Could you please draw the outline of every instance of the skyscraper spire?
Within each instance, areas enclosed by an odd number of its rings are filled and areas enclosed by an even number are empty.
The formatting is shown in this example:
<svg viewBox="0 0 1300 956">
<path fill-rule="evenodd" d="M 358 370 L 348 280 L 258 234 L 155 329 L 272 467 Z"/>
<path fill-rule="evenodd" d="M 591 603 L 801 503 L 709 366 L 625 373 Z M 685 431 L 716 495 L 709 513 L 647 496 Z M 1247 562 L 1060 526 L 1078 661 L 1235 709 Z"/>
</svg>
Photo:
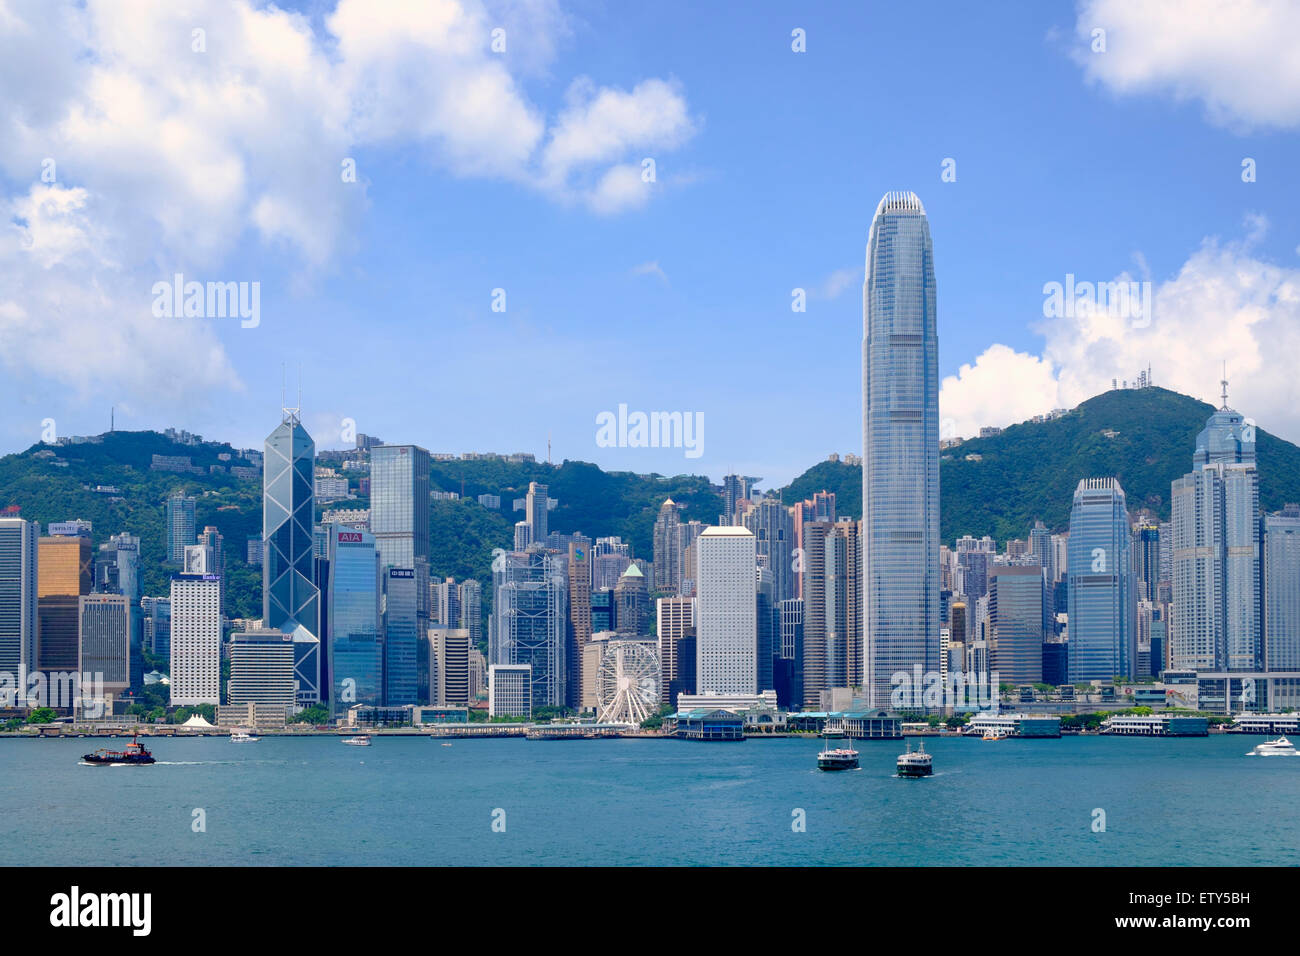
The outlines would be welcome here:
<svg viewBox="0 0 1300 956">
<path fill-rule="evenodd" d="M 1221 410 L 1228 410 L 1228 395 L 1227 397 L 1228 382 L 1226 378 L 1226 360 L 1223 363 L 1223 378 L 1221 379 L 1222 393 L 1222 401 Z"/>
</svg>

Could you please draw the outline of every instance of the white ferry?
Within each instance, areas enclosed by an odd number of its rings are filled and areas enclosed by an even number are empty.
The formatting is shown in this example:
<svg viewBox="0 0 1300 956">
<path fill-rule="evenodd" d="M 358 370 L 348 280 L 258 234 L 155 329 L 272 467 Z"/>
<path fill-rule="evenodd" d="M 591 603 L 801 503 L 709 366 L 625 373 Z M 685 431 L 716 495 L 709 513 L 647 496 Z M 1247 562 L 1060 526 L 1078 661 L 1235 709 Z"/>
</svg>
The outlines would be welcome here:
<svg viewBox="0 0 1300 956">
<path fill-rule="evenodd" d="M 343 742 L 345 745 L 360 746 L 370 746 L 371 742 L 369 736 L 365 735 L 360 735 L 353 737 L 344 739 Z"/>
<path fill-rule="evenodd" d="M 897 762 L 897 775 L 901 777 L 920 777 L 933 775 L 932 756 L 924 751 L 924 742 L 920 743 L 917 751 L 912 751 L 909 741 L 906 753 L 899 755 Z"/>
<path fill-rule="evenodd" d="M 1300 756 L 1300 753 L 1285 735 L 1258 745 L 1249 752 L 1247 756 Z"/>
</svg>

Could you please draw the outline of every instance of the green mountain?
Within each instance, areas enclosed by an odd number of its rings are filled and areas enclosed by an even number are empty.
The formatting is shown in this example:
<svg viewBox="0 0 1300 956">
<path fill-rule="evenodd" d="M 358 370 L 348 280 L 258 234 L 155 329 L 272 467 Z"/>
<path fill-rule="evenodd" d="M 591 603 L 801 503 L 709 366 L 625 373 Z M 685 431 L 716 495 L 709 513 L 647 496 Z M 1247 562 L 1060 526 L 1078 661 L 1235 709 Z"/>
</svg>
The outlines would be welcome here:
<svg viewBox="0 0 1300 956">
<path fill-rule="evenodd" d="M 944 452 L 940 462 L 941 538 L 949 543 L 962 534 L 991 535 L 998 541 L 1025 537 L 1036 518 L 1055 531 L 1067 529 L 1073 493 L 1079 480 L 1089 477 L 1115 477 L 1121 482 L 1131 512 L 1143 507 L 1168 520 L 1171 481 L 1190 471 L 1196 436 L 1214 409 L 1204 402 L 1161 388 L 1108 390 L 1056 419 L 1012 425 L 993 437 L 968 440 Z M 1258 428 L 1256 433 L 1262 509 L 1277 511 L 1287 502 L 1300 501 L 1300 448 Z M 799 501 L 822 489 L 835 492 L 840 516 L 861 516 L 861 468 L 825 460 L 807 471 L 782 491 L 784 501 Z"/>
<path fill-rule="evenodd" d="M 224 443 L 180 444 L 157 432 L 111 432 L 95 442 L 61 445 L 35 445 L 23 452 L 0 457 L 0 508 L 16 506 L 23 517 L 45 524 L 77 518 L 91 521 L 95 546 L 122 530 L 140 536 L 145 594 L 166 594 L 170 570 L 163 565 L 166 526 L 165 501 L 170 494 L 183 493 L 196 497 L 196 526 L 216 526 L 225 538 L 228 613 L 236 618 L 261 616 L 261 571 L 246 564 L 246 540 L 261 530 L 261 481 L 231 476 L 229 465 L 248 465 L 237 450 Z M 670 496 L 684 506 L 686 518 L 715 522 L 721 503 L 706 477 L 644 475 L 604 471 L 591 463 L 567 461 L 557 467 L 546 463 L 514 463 L 498 460 L 433 462 L 430 485 L 436 490 L 461 492 L 462 499 L 431 502 L 431 573 L 435 576 L 474 577 L 488 585 L 492 548 L 512 548 L 515 522 L 523 516 L 512 508 L 514 500 L 525 496 L 530 480 L 544 483 L 557 506 L 550 514 L 550 528 L 567 532 L 581 531 L 593 538 L 616 535 L 631 543 L 635 556 L 651 558 L 653 521 L 664 499 Z M 186 456 L 202 474 L 154 471 L 150 467 L 154 455 Z M 478 494 L 500 495 L 502 509 L 489 509 L 477 504 Z M 366 508 L 370 502 L 360 494 L 355 501 L 338 502 L 337 508 Z M 351 475 L 352 491 L 358 492 L 358 474 Z M 490 588 L 485 587 L 485 602 L 491 601 Z"/>
<path fill-rule="evenodd" d="M 1000 540 L 1026 536 L 1035 518 L 1057 531 L 1066 528 L 1075 484 L 1083 477 L 1117 476 L 1125 490 L 1131 511 L 1142 506 L 1167 519 L 1170 481 L 1189 470 L 1196 435 L 1213 409 L 1209 405 L 1161 388 L 1107 391 L 1053 421 L 1015 425 L 992 437 L 969 440 L 944 452 L 941 460 L 942 536 L 949 543 L 961 534 L 991 535 Z M 145 594 L 165 594 L 168 570 L 163 567 L 166 498 L 177 491 L 196 496 L 196 525 L 215 525 L 226 538 L 228 614 L 258 618 L 261 612 L 260 570 L 245 564 L 245 540 L 261 530 L 261 480 L 237 478 L 226 468 L 245 463 L 237 449 L 223 443 L 179 444 L 156 432 L 112 432 L 96 442 L 54 446 L 38 445 L 0 459 L 0 507 L 17 505 L 24 517 L 43 523 L 79 518 L 93 521 L 95 544 L 122 530 L 141 536 Z M 435 576 L 474 577 L 485 583 L 485 602 L 489 602 L 491 549 L 512 547 L 514 523 L 522 517 L 512 503 L 526 494 L 529 481 L 544 482 L 557 505 L 550 515 L 550 528 L 597 537 L 616 535 L 631 543 L 635 556 L 652 558 L 652 529 L 657 510 L 668 496 L 684 506 L 686 519 L 715 522 L 722 502 L 706 477 L 605 472 L 590 462 L 434 461 L 430 472 L 433 489 L 461 493 L 461 499 L 431 503 L 431 573 Z M 1257 429 L 1262 507 L 1271 511 L 1300 498 L 1300 448 Z M 824 460 L 780 490 L 784 501 L 799 501 L 823 489 L 836 492 L 839 515 L 858 518 L 861 512 L 861 468 Z M 203 474 L 151 471 L 152 455 L 187 456 Z M 483 508 L 475 499 L 484 492 L 502 497 L 502 509 Z M 340 507 L 369 507 L 363 496 Z M 96 486 L 114 486 L 115 492 L 96 491 Z"/>
</svg>

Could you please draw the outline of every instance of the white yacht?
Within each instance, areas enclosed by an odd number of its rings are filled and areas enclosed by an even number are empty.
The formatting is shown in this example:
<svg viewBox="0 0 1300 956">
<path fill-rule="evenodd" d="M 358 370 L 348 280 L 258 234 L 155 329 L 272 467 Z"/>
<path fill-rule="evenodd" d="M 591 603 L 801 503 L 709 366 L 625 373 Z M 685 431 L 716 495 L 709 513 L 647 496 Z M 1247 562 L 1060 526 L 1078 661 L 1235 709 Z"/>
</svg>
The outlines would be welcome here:
<svg viewBox="0 0 1300 956">
<path fill-rule="evenodd" d="M 353 737 L 344 739 L 343 743 L 347 745 L 358 746 L 370 746 L 371 742 L 369 736 L 365 735 L 360 735 Z"/>
<path fill-rule="evenodd" d="M 1295 746 L 1290 742 L 1285 735 L 1258 745 L 1249 752 L 1247 756 L 1300 756 Z"/>
<path fill-rule="evenodd" d="M 235 730 L 230 737 L 230 741 L 237 743 L 258 742 L 259 738 L 251 734 L 241 730 Z"/>
</svg>

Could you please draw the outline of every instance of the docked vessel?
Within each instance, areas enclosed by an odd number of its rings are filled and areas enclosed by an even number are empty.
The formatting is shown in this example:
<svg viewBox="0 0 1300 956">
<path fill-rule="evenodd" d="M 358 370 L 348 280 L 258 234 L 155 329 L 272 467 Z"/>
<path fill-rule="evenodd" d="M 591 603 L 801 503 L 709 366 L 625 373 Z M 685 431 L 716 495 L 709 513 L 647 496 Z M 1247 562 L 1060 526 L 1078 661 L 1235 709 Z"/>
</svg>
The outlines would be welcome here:
<svg viewBox="0 0 1300 956">
<path fill-rule="evenodd" d="M 991 727 L 984 732 L 981 739 L 984 741 L 1000 741 L 1006 739 L 1010 736 L 1006 730 L 1000 727 Z"/>
<path fill-rule="evenodd" d="M 235 730 L 230 737 L 231 742 L 241 743 L 254 742 L 258 742 L 259 738 L 249 733 L 239 730 Z"/>
<path fill-rule="evenodd" d="M 370 746 L 371 742 L 369 736 L 365 735 L 360 735 L 353 737 L 344 739 L 343 743 L 347 745 L 358 746 Z"/>
<path fill-rule="evenodd" d="M 920 743 L 917 750 L 913 751 L 909 742 L 907 746 L 907 751 L 898 757 L 897 766 L 897 775 L 901 777 L 921 777 L 931 775 L 933 771 L 932 764 L 932 756 L 924 751 L 924 742 Z"/>
<path fill-rule="evenodd" d="M 859 767 L 859 751 L 846 747 L 832 748 L 827 745 L 818 753 L 818 769 L 825 771 L 832 771 L 856 769 Z M 833 728 L 827 728 L 822 735 L 824 740 L 839 739 L 845 736 L 843 732 Z"/>
<path fill-rule="evenodd" d="M 155 759 L 145 746 L 138 743 L 137 737 L 133 735 L 132 743 L 126 745 L 124 751 L 113 751 L 105 749 L 101 749 L 89 754 L 83 755 L 83 762 L 92 765 L 120 766 L 147 765 L 155 763 Z"/>
<path fill-rule="evenodd" d="M 1296 756 L 1300 754 L 1286 736 L 1281 736 L 1275 740 L 1267 741 L 1258 745 L 1249 752 L 1247 756 Z"/>
</svg>

